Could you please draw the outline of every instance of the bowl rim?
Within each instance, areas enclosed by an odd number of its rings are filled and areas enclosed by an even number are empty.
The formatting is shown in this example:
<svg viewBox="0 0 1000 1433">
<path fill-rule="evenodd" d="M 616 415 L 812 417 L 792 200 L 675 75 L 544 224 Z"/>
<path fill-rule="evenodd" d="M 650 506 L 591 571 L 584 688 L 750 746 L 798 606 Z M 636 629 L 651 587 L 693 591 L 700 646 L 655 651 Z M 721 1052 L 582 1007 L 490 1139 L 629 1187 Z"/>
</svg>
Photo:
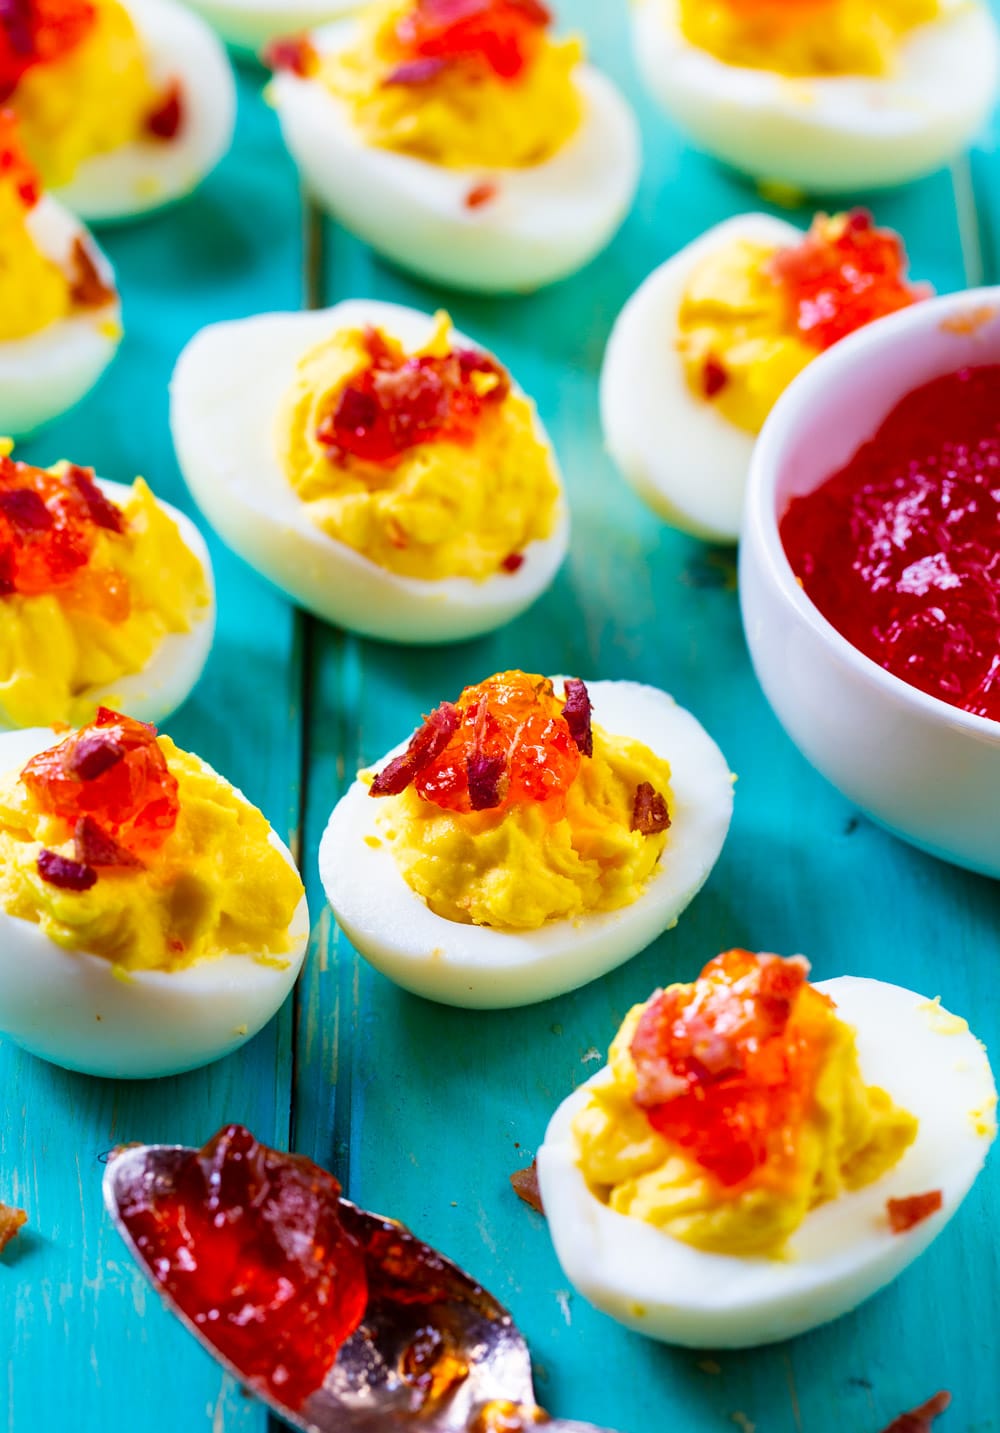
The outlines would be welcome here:
<svg viewBox="0 0 1000 1433">
<path fill-rule="evenodd" d="M 821 612 L 798 583 L 780 537 L 775 487 L 777 476 L 790 433 L 808 425 L 808 411 L 814 407 L 831 381 L 839 382 L 861 352 L 896 349 L 916 334 L 964 316 L 971 334 L 987 323 L 1000 323 L 1000 284 L 967 289 L 927 299 L 854 332 L 811 361 L 779 398 L 762 429 L 752 454 L 744 509 L 740 564 L 742 569 L 749 535 L 754 537 L 770 577 L 784 599 L 823 643 L 861 678 L 931 720 L 966 732 L 987 743 L 1000 746 L 1000 721 L 968 711 L 915 686 L 886 669 L 853 645 Z"/>
</svg>

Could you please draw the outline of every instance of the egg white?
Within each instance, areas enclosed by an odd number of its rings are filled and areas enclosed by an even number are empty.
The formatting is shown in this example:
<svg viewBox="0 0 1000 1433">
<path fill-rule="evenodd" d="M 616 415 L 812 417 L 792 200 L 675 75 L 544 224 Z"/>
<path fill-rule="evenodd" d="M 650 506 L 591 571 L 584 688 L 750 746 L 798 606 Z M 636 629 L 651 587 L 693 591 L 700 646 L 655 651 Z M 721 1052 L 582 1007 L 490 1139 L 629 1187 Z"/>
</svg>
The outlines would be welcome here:
<svg viewBox="0 0 1000 1433">
<path fill-rule="evenodd" d="M 396 575 L 321 531 L 312 521 L 279 464 L 274 430 L 279 404 L 294 379 L 299 361 L 310 349 L 341 328 L 378 325 L 411 349 L 427 341 L 432 322 L 427 315 L 394 304 L 354 299 L 323 311 L 268 315 L 215 325 L 200 331 L 182 353 L 171 382 L 171 428 L 178 462 L 196 502 L 225 542 L 298 603 L 321 618 L 368 636 L 407 643 L 450 642 L 495 630 L 525 610 L 550 585 L 566 553 L 569 530 L 568 512 L 562 499 L 553 535 L 525 546 L 523 565 L 513 574 L 501 572 L 480 582 L 468 578 L 418 579 Z M 535 430 L 555 457 L 540 421 Z M 472 341 L 455 332 L 453 341 L 468 345 Z"/>
<path fill-rule="evenodd" d="M 147 66 L 154 85 L 162 87 L 177 79 L 182 86 L 182 127 L 174 139 L 144 138 L 82 162 L 70 182 L 52 191 L 67 207 L 92 223 L 121 221 L 153 211 L 189 194 L 219 162 L 231 146 L 236 114 L 235 80 L 223 46 L 205 21 L 174 0 L 124 0 L 125 7 L 135 24 L 146 53 Z"/>
<path fill-rule="evenodd" d="M 709 255 L 743 239 L 777 247 L 799 244 L 804 232 L 788 223 L 764 214 L 744 214 L 717 225 L 656 269 L 630 298 L 615 323 L 605 353 L 600 382 L 600 409 L 606 447 L 624 477 L 649 506 L 671 525 L 710 541 L 735 542 L 739 537 L 745 489 L 755 438 L 725 418 L 714 403 L 691 393 L 677 346 L 680 308 L 694 269 Z"/>
<path fill-rule="evenodd" d="M 212 646 L 216 616 L 216 602 L 213 570 L 209 553 L 203 537 L 192 521 L 178 509 L 158 499 L 157 504 L 177 525 L 184 544 L 197 558 L 203 569 L 210 599 L 209 604 L 188 632 L 167 634 L 156 649 L 147 665 L 138 672 L 124 675 L 108 685 L 84 690 L 77 695 L 91 699 L 94 706 L 109 705 L 138 719 L 159 725 L 185 702 L 200 678 Z M 120 506 L 125 507 L 131 493 L 131 486 L 98 479 L 98 484 L 108 498 Z M 0 732 L 11 730 L 13 726 L 3 709 L 0 691 Z M 0 766 L 2 770 L 3 749 L 0 745 Z"/>
<path fill-rule="evenodd" d="M 550 922 L 536 931 L 513 932 L 453 922 L 434 913 L 405 881 L 376 823 L 382 803 L 357 779 L 334 809 L 321 843 L 319 861 L 321 879 L 338 922 L 356 949 L 372 966 L 406 989 L 442 1003 L 471 1008 L 503 1008 L 538 1002 L 584 985 L 627 961 L 674 924 L 708 878 L 724 843 L 732 813 L 732 778 L 722 753 L 694 717 L 663 691 L 626 680 L 588 683 L 594 721 L 611 734 L 637 739 L 671 764 L 672 822 L 661 860 L 637 901 L 621 909 Z M 404 742 L 378 764 L 379 768 L 407 746 Z M 365 843 L 368 836 L 379 840 L 376 848 Z"/>
<path fill-rule="evenodd" d="M 304 896 L 290 925 L 292 944 L 281 970 L 247 955 L 227 955 L 176 971 L 138 971 L 116 976 L 111 962 L 99 956 L 58 947 L 35 923 L 0 912 L 0 1032 L 30 1053 L 67 1069 L 110 1078 L 152 1078 L 181 1073 L 226 1056 L 254 1036 L 280 1008 L 301 970 L 309 939 L 309 911 Z M 20 769 L 31 758 L 63 738 L 48 728 L 0 734 L 0 770 Z M 294 869 L 290 852 L 272 830 L 270 841 Z"/>
<path fill-rule="evenodd" d="M 836 1001 L 840 1016 L 856 1029 L 863 1079 L 885 1090 L 920 1121 L 916 1141 L 894 1168 L 870 1186 L 841 1196 L 812 1210 L 790 1241 L 787 1258 L 739 1257 L 704 1252 L 681 1242 L 643 1220 L 613 1212 L 591 1193 L 579 1167 L 571 1123 L 587 1102 L 589 1090 L 610 1080 L 605 1068 L 563 1102 L 550 1123 L 538 1159 L 539 1184 L 556 1253 L 569 1280 L 591 1304 L 627 1326 L 658 1340 L 693 1347 L 748 1347 L 790 1338 L 849 1312 L 900 1274 L 938 1235 L 966 1196 L 985 1160 L 993 1135 L 976 1132 L 974 1119 L 990 1115 L 996 1091 L 985 1050 L 970 1033 L 947 1033 L 941 1011 L 915 993 L 872 979 L 843 977 L 816 984 Z M 942 1190 L 943 1209 L 904 1234 L 892 1234 L 886 1215 L 886 1200 Z"/>
<path fill-rule="evenodd" d="M 832 194 L 897 185 L 930 173 L 959 153 L 984 122 L 996 96 L 999 48 L 996 25 L 986 5 L 965 0 L 947 0 L 944 15 L 916 29 L 900 41 L 895 72 L 886 76 L 830 76 L 801 79 L 727 64 L 689 43 L 680 30 L 678 0 L 636 0 L 633 22 L 635 58 L 649 91 L 705 151 L 754 177 L 791 184 L 808 193 Z"/>
<path fill-rule="evenodd" d="M 418 275 L 451 287 L 484 292 L 530 291 L 574 273 L 607 245 L 630 209 L 638 183 L 640 158 L 637 124 L 629 105 L 610 80 L 590 66 L 582 65 L 575 78 L 584 102 L 584 115 L 577 133 L 550 159 L 533 167 L 454 169 L 367 144 L 351 123 L 347 108 L 317 80 L 280 71 L 270 88 L 286 142 L 308 185 L 331 214 L 387 258 Z M 321 55 L 348 48 L 355 41 L 356 21 L 349 19 L 320 29 L 310 37 Z M 497 185 L 497 197 L 471 210 L 465 200 L 471 189 L 484 182 Z"/>
<path fill-rule="evenodd" d="M 0 342 L 0 434 L 17 439 L 26 438 L 76 405 L 92 389 L 115 355 L 121 338 L 121 311 L 117 294 L 105 305 L 71 314 L 26 337 Z M 49 195 L 44 195 L 26 217 L 28 230 L 38 248 L 67 273 L 76 239 L 82 240 L 104 283 L 114 289 L 116 280 L 111 265 L 83 224 Z"/>
<path fill-rule="evenodd" d="M 284 0 L 221 0 L 188 0 L 188 4 L 210 24 L 230 46 L 243 54 L 257 56 L 271 40 L 295 35 L 362 8 L 363 0 Z"/>
</svg>

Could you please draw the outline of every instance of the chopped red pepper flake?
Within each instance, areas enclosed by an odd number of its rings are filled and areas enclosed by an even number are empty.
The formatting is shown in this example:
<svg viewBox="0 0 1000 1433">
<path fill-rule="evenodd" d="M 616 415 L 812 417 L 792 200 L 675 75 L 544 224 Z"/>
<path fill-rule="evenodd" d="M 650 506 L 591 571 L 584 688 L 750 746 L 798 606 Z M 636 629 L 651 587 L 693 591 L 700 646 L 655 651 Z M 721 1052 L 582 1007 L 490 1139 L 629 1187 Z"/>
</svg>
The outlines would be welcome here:
<svg viewBox="0 0 1000 1433">
<path fill-rule="evenodd" d="M 179 810 L 178 785 L 157 742 L 154 727 L 100 707 L 94 723 L 28 761 L 20 777 L 42 810 L 65 821 L 68 833 L 80 834 L 80 821 L 90 817 L 99 830 L 137 859 L 161 846 L 175 826 Z"/>
<path fill-rule="evenodd" d="M 733 950 L 711 960 L 694 984 L 673 986 L 652 996 L 637 1026 L 630 1050 L 639 1076 L 635 1101 L 657 1131 L 680 1146 L 725 1187 L 737 1186 L 767 1168 L 770 1180 L 795 1166 L 798 1133 L 812 1105 L 814 1087 L 826 1052 L 832 1002 L 807 984 L 807 961 Z"/>
<path fill-rule="evenodd" d="M 11 95 L 27 71 L 35 66 L 53 63 L 72 51 L 85 39 L 96 20 L 96 6 L 89 0 L 4 0 L 0 10 L 0 99 L 6 99 Z"/>
<path fill-rule="evenodd" d="M 499 187 L 496 183 L 485 181 L 472 187 L 465 196 L 465 207 L 471 210 L 479 209 L 494 201 L 499 196 Z"/>
<path fill-rule="evenodd" d="M 838 221 L 819 214 L 801 244 L 779 250 L 770 263 L 771 276 L 785 292 L 798 333 L 805 342 L 823 350 L 860 327 L 930 296 L 934 290 L 927 284 L 913 284 L 907 281 L 907 258 L 901 238 L 891 230 L 875 228 L 871 213 L 857 208 Z"/>
<path fill-rule="evenodd" d="M 145 126 L 148 133 L 158 140 L 169 141 L 176 139 L 183 126 L 185 114 L 184 94 L 181 82 L 175 79 L 168 84 L 157 104 L 146 117 Z"/>
<path fill-rule="evenodd" d="M 388 763 L 376 777 L 369 790 L 369 796 L 380 797 L 399 794 L 411 784 L 419 773 L 442 752 L 459 724 L 459 711 L 450 703 L 444 702 L 429 715 L 411 739 L 406 751 Z"/>
<path fill-rule="evenodd" d="M 544 1215 L 544 1211 L 537 1171 L 537 1160 L 533 1159 L 531 1163 L 527 1168 L 517 1171 L 510 1176 L 510 1182 L 515 1192 L 519 1198 L 537 1212 Z"/>
<path fill-rule="evenodd" d="M 898 1416 L 882 1433 L 930 1433 L 931 1426 L 937 1418 L 948 1409 L 952 1401 L 951 1395 L 946 1391 L 941 1391 L 921 1406 Z"/>
<path fill-rule="evenodd" d="M 940 1211 L 943 1205 L 943 1195 L 941 1189 L 903 1198 L 890 1198 L 887 1202 L 887 1211 L 890 1227 L 894 1234 L 905 1233 L 936 1213 Z"/>
<path fill-rule="evenodd" d="M 270 43 L 265 49 L 262 56 L 264 64 L 275 71 L 285 71 L 306 79 L 316 74 L 320 66 L 319 54 L 309 39 L 305 36 L 281 38 Z"/>
<path fill-rule="evenodd" d="M 125 528 L 124 514 L 101 494 L 89 475 L 71 467 L 65 474 L 55 474 L 0 456 L 0 593 L 36 595 L 65 588 L 76 580 L 91 558 L 99 526 L 121 533 Z"/>
<path fill-rule="evenodd" d="M 395 354 L 378 331 L 368 329 L 365 338 L 369 364 L 335 395 L 332 408 L 321 419 L 315 436 L 333 462 L 342 464 L 350 457 L 384 467 L 396 466 L 411 448 L 431 441 L 472 445 L 484 414 L 502 404 L 511 389 L 507 373 L 492 357 L 475 350 L 457 349 L 442 357 L 427 355 L 408 357 Z"/>
<path fill-rule="evenodd" d="M 526 560 L 524 554 L 515 552 L 507 555 L 502 561 L 500 565 L 502 570 L 510 575 L 520 570 Z"/>
<path fill-rule="evenodd" d="M 581 755 L 589 758 L 593 756 L 592 706 L 586 684 L 581 679 L 570 678 L 565 681 L 562 715 L 568 726 L 571 735 Z"/>
<path fill-rule="evenodd" d="M 711 399 L 718 395 L 727 385 L 729 381 L 729 373 L 723 363 L 712 355 L 708 355 L 704 361 L 702 372 L 702 384 L 705 397 Z"/>
<path fill-rule="evenodd" d="M 668 805 L 664 796 L 655 790 L 651 783 L 643 782 L 638 785 L 635 794 L 630 829 L 647 836 L 661 833 L 669 829 L 671 822 Z"/>
<path fill-rule="evenodd" d="M 514 81 L 533 60 L 552 17 L 548 8 L 537 0 L 415 0 L 410 9 L 397 21 L 394 34 L 405 59 L 440 58 L 451 64 L 460 63 L 487 70 L 502 80 Z"/>
<path fill-rule="evenodd" d="M 40 876 L 45 882 L 59 888 L 81 893 L 91 889 L 98 879 L 96 870 L 75 860 L 64 857 L 48 849 L 42 849 L 37 858 L 37 869 Z"/>
<path fill-rule="evenodd" d="M 74 241 L 70 256 L 70 299 L 76 308 L 93 309 L 103 307 L 115 298 L 115 290 L 104 281 L 86 242 L 78 236 Z"/>
</svg>

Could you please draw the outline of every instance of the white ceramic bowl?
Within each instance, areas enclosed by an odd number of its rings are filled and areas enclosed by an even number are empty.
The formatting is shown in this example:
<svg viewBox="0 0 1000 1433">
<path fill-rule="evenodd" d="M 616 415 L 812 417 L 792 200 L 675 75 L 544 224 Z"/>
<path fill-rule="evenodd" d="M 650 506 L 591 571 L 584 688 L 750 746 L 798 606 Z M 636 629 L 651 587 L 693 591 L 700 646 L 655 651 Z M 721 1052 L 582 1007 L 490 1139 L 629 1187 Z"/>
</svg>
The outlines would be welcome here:
<svg viewBox="0 0 1000 1433">
<path fill-rule="evenodd" d="M 880 823 L 931 854 L 1000 878 L 1000 722 L 966 713 L 884 671 L 837 632 L 799 588 L 782 546 L 777 526 L 790 498 L 812 490 L 845 464 L 905 394 L 933 378 L 968 365 L 1000 363 L 1000 289 L 971 290 L 925 302 L 861 330 L 816 359 L 783 394 L 762 431 L 751 465 L 740 557 L 740 593 L 747 638 L 757 676 L 779 720 L 801 751 L 847 798 Z"/>
</svg>

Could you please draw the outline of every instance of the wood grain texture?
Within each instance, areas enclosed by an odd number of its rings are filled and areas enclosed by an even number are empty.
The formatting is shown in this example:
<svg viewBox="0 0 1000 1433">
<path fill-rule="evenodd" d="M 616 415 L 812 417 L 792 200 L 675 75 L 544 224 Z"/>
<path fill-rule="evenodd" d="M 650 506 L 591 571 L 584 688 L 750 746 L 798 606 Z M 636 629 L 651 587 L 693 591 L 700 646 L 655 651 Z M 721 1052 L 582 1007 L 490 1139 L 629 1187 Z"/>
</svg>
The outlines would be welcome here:
<svg viewBox="0 0 1000 1433">
<path fill-rule="evenodd" d="M 731 944 L 808 953 L 820 978 L 848 971 L 910 983 L 973 1017 L 977 1033 L 1000 1049 L 1000 1008 L 996 988 L 1000 887 L 917 855 L 864 820 L 797 755 L 765 705 L 749 668 L 739 620 L 732 555 L 670 533 L 633 498 L 603 455 L 596 413 L 596 381 L 606 336 L 623 301 L 653 267 L 714 222 L 762 204 L 752 190 L 686 148 L 640 94 L 625 43 L 623 6 L 610 0 L 566 0 L 561 9 L 640 107 L 647 161 L 638 206 L 609 252 L 576 278 L 534 297 L 488 300 L 454 296 L 404 279 L 331 224 L 322 227 L 321 292 L 303 282 L 302 214 L 293 173 L 249 71 L 241 80 L 242 121 L 236 151 L 191 205 L 107 239 L 125 290 L 129 336 L 121 359 L 94 398 L 29 451 L 45 461 L 65 453 L 119 479 L 143 471 L 164 496 L 186 505 L 167 437 L 165 383 L 178 348 L 201 323 L 255 311 L 364 294 L 450 310 L 457 324 L 498 353 L 537 402 L 567 472 L 575 523 L 573 551 L 552 592 L 523 619 L 489 639 L 426 653 L 359 641 L 301 616 L 217 543 L 220 633 L 204 683 L 170 729 L 240 785 L 291 838 L 302 814 L 302 856 L 315 921 L 310 960 L 291 1007 L 243 1052 L 203 1073 L 148 1085 L 115 1085 L 60 1073 L 0 1042 L 0 1197 L 27 1207 L 32 1229 L 0 1263 L 0 1335 L 9 1343 L 0 1411 L 12 1433 L 262 1433 L 267 1421 L 164 1315 L 126 1261 L 99 1208 L 100 1154 L 121 1139 L 203 1139 L 226 1118 L 248 1121 L 262 1137 L 293 1144 L 336 1170 L 354 1199 L 397 1215 L 462 1263 L 512 1307 L 536 1354 L 539 1396 L 553 1411 L 633 1433 L 704 1433 L 753 1424 L 760 1433 L 876 1433 L 897 1413 L 946 1385 L 956 1397 L 941 1433 L 982 1433 L 999 1426 L 997 1170 L 991 1166 L 955 1223 L 914 1270 L 852 1317 L 789 1345 L 742 1355 L 667 1350 L 622 1330 L 571 1294 L 555 1261 L 544 1222 L 514 1199 L 507 1176 L 529 1160 L 557 1103 L 594 1070 L 627 1007 L 667 979 L 691 976 L 710 955 Z M 715 874 L 678 927 L 627 966 L 580 992 L 528 1010 L 479 1014 L 443 1009 L 400 992 L 360 962 L 323 907 L 315 850 L 329 811 L 360 765 L 376 759 L 441 698 L 506 665 L 650 681 L 670 690 L 702 719 L 740 775 L 733 832 Z M 875 203 L 877 215 L 905 233 L 916 273 L 945 290 L 1000 271 L 994 142 L 991 135 L 969 163 Z"/>
</svg>

